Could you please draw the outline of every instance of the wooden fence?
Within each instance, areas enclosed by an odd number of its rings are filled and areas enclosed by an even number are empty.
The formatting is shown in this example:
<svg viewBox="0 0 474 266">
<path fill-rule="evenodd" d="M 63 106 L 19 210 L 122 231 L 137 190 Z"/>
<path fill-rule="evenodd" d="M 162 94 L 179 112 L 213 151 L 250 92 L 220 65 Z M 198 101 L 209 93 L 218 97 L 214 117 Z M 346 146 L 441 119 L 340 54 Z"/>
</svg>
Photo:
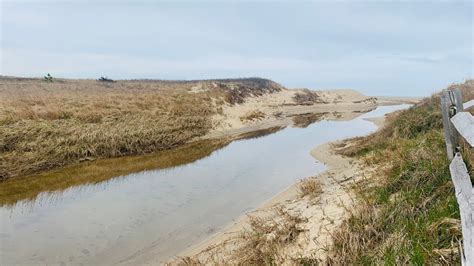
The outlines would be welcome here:
<svg viewBox="0 0 474 266">
<path fill-rule="evenodd" d="M 474 99 L 463 104 L 462 95 L 460 89 L 443 90 L 441 97 L 441 103 L 444 129 L 447 152 L 448 157 L 451 161 L 449 168 L 455 189 L 457 201 L 459 205 L 460 211 L 463 240 L 461 251 L 461 257 L 462 265 L 474 265 L 474 190 L 466 165 L 463 160 L 459 143 L 461 137 L 465 139 L 472 149 L 474 146 L 474 117 L 468 112 L 463 111 L 474 106 Z"/>
</svg>

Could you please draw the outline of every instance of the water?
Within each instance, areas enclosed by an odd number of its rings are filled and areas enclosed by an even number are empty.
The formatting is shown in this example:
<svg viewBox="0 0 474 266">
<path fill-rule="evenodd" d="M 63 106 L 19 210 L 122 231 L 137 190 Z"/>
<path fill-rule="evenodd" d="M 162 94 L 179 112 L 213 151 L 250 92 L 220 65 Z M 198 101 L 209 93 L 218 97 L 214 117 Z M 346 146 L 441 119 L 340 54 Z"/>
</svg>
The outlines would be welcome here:
<svg viewBox="0 0 474 266">
<path fill-rule="evenodd" d="M 312 148 L 329 141 L 368 134 L 376 130 L 376 126 L 363 118 L 377 117 L 396 110 L 407 108 L 407 105 L 380 107 L 349 121 L 319 121 L 305 128 L 289 128 L 261 138 L 236 141 L 204 158 L 178 167 L 135 173 L 95 184 L 75 186 L 55 194 L 42 193 L 36 201 L 22 201 L 12 206 L 0 208 L 1 227 L 0 232 L 0 256 L 2 265 L 49 264 L 138 264 L 152 259 L 156 262 L 165 261 L 186 248 L 204 239 L 216 231 L 221 229 L 247 211 L 251 210 L 300 179 L 323 171 L 326 167 L 312 158 L 309 153 Z"/>
</svg>

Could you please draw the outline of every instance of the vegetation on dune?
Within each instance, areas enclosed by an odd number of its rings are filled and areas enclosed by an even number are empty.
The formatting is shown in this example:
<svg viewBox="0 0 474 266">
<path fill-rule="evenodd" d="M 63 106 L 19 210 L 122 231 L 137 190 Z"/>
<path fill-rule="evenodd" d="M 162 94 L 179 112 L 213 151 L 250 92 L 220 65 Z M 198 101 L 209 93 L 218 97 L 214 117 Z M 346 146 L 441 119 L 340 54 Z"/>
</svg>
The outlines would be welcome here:
<svg viewBox="0 0 474 266">
<path fill-rule="evenodd" d="M 276 265 L 281 264 L 288 258 L 284 251 L 284 247 L 292 243 L 296 242 L 298 235 L 303 231 L 298 225 L 305 221 L 299 215 L 290 213 L 282 208 L 276 208 L 271 211 L 276 212 L 269 217 L 265 218 L 259 217 L 249 217 L 249 221 L 250 229 L 243 232 L 239 241 L 242 241 L 232 255 L 231 261 L 238 261 L 240 265 Z"/>
<path fill-rule="evenodd" d="M 310 89 L 302 89 L 301 92 L 297 92 L 293 97 L 293 101 L 294 100 L 296 104 L 303 105 L 311 105 L 317 103 L 326 103 L 320 96 L 317 92 L 309 90 Z"/>
<path fill-rule="evenodd" d="M 333 236 L 334 244 L 330 249 L 329 263 L 346 265 L 357 264 L 448 264 L 459 263 L 458 244 L 461 237 L 459 211 L 448 167 L 449 163 L 446 153 L 441 119 L 439 96 L 434 96 L 413 107 L 391 116 L 386 126 L 380 131 L 368 137 L 356 139 L 354 144 L 344 150 L 343 154 L 362 158 L 366 163 L 378 167 L 380 175 L 373 180 L 366 180 L 355 187 L 361 198 L 358 206 Z M 469 81 L 461 85 L 466 101 L 474 98 L 474 81 Z M 466 145 L 464 151 L 465 159 L 471 170 L 472 178 L 473 155 Z"/>
<path fill-rule="evenodd" d="M 264 118 L 265 118 L 266 114 L 259 110 L 253 110 L 246 113 L 246 114 L 240 117 L 240 120 L 243 122 L 251 122 L 256 120 L 260 120 Z"/>
<path fill-rule="evenodd" d="M 283 87 L 269 80 L 252 78 L 251 79 L 247 79 L 243 82 L 238 80 L 230 80 L 233 82 L 228 82 L 229 80 L 217 80 L 212 84 L 216 87 L 225 92 L 224 100 L 231 104 L 240 104 L 245 102 L 245 98 L 252 96 L 261 96 L 268 93 L 272 93 L 280 91 L 284 88 Z"/>
<path fill-rule="evenodd" d="M 281 86 L 268 80 L 260 79 L 243 79 L 210 81 L 130 81 L 100 82 L 92 80 L 70 80 L 56 79 L 52 82 L 46 82 L 39 79 L 27 79 L 2 77 L 0 83 L 0 179 L 26 175 L 83 161 L 105 158 L 144 154 L 176 147 L 197 139 L 210 131 L 213 126 L 211 118 L 223 103 L 234 104 L 242 101 L 252 93 L 257 94 L 269 93 L 281 90 Z M 203 88 L 196 93 L 191 93 L 194 87 Z"/>
</svg>

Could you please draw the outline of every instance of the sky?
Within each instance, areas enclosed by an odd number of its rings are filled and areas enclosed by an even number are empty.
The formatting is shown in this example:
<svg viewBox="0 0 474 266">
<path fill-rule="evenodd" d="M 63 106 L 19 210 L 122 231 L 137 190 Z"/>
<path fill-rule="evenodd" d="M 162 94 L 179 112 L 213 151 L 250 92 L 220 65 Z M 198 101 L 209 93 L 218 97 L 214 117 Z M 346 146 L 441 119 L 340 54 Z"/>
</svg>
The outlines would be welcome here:
<svg viewBox="0 0 474 266">
<path fill-rule="evenodd" d="M 1 0 L 1 32 L 0 75 L 43 77 L 49 71 L 54 77 L 73 78 L 95 78 L 106 76 L 115 79 L 197 79 L 255 77 L 268 78 L 290 88 L 332 89 L 349 88 L 371 95 L 427 96 L 444 88 L 449 84 L 462 82 L 474 76 L 473 15 L 473 1 L 237 1 L 41 1 Z"/>
</svg>

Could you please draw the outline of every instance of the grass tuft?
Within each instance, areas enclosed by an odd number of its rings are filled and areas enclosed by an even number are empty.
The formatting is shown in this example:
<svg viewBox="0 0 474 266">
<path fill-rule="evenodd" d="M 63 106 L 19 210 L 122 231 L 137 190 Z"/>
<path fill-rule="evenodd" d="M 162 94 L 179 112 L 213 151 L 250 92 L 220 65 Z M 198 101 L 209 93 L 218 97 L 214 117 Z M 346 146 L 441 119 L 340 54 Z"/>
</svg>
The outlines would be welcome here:
<svg viewBox="0 0 474 266">
<path fill-rule="evenodd" d="M 324 101 L 317 92 L 309 90 L 310 89 L 302 89 L 301 92 L 297 92 L 293 97 L 294 102 L 299 105 L 310 105 L 318 103 L 325 103 Z"/>
<path fill-rule="evenodd" d="M 314 177 L 310 177 L 308 178 L 302 179 L 298 185 L 298 189 L 300 194 L 300 197 L 304 197 L 308 196 L 309 198 L 313 200 L 317 198 L 323 193 L 322 186 L 319 180 L 318 180 Z"/>
<path fill-rule="evenodd" d="M 270 265 L 281 264 L 287 259 L 282 249 L 289 244 L 295 242 L 301 230 L 298 225 L 304 221 L 299 215 L 290 213 L 282 208 L 275 208 L 275 214 L 268 218 L 254 217 L 250 217 L 250 229 L 244 232 L 241 237 L 242 243 L 237 250 L 233 252 L 231 261 L 236 261 L 241 265 Z"/>
<path fill-rule="evenodd" d="M 265 118 L 266 114 L 259 110 L 254 110 L 248 112 L 244 115 L 240 117 L 240 120 L 243 122 L 251 122 L 257 120 L 257 121 Z"/>
</svg>

